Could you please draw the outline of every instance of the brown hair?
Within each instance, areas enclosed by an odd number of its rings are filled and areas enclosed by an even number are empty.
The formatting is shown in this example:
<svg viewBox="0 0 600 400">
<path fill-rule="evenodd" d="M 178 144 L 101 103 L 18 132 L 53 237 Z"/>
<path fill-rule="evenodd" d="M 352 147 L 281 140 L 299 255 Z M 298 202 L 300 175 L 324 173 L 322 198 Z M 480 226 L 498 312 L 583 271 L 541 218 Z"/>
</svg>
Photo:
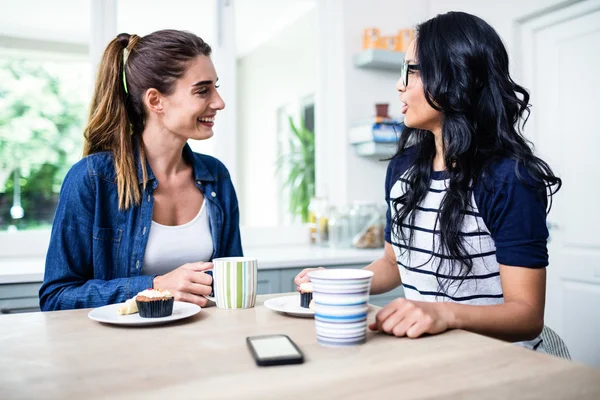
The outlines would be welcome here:
<svg viewBox="0 0 600 400">
<path fill-rule="evenodd" d="M 113 154 L 117 178 L 119 209 L 126 209 L 133 205 L 138 205 L 141 197 L 138 181 L 135 156 L 135 149 L 139 149 L 139 160 L 143 173 L 143 184 L 145 190 L 147 180 L 146 159 L 141 137 L 146 119 L 146 113 L 143 102 L 143 96 L 148 89 L 153 88 L 166 95 L 173 94 L 175 82 L 185 74 L 189 62 L 201 55 L 210 56 L 212 48 L 199 37 L 189 32 L 174 30 L 161 30 L 143 37 L 121 33 L 108 44 L 101 59 L 87 126 L 84 132 L 85 141 L 83 155 L 86 156 L 97 152 L 108 151 Z"/>
</svg>

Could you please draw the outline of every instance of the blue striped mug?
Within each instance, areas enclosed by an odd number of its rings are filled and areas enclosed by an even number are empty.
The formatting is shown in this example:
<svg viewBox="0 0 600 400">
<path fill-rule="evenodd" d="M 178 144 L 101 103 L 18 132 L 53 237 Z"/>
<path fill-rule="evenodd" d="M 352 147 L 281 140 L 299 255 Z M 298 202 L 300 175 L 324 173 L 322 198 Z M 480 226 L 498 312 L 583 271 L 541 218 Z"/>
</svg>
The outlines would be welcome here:
<svg viewBox="0 0 600 400">
<path fill-rule="evenodd" d="M 213 269 L 206 272 L 212 274 L 213 280 L 211 285 L 213 290 L 210 296 L 203 296 L 216 303 L 218 308 L 227 309 L 244 309 L 254 307 L 256 302 L 258 263 L 257 258 L 239 257 L 213 258 Z"/>
<path fill-rule="evenodd" d="M 313 286 L 313 298 L 315 306 L 315 323 L 317 342 L 323 346 L 334 347 L 351 346 L 365 343 L 366 339 L 368 308 L 368 303 L 373 272 L 365 269 L 331 269 L 327 270 L 318 270 L 309 272 L 308 276 Z"/>
</svg>

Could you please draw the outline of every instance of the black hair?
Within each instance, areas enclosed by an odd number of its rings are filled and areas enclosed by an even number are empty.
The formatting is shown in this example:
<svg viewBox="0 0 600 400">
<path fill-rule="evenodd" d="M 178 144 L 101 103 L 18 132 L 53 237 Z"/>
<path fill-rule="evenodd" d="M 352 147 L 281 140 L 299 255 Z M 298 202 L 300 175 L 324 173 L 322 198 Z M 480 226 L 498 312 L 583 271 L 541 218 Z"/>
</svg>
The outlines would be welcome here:
<svg viewBox="0 0 600 400">
<path fill-rule="evenodd" d="M 442 145 L 449 182 L 434 229 L 440 231 L 439 250 L 450 257 L 450 274 L 463 281 L 471 272 L 473 264 L 460 231 L 463 224 L 465 210 L 469 210 L 473 186 L 490 175 L 490 166 L 502 159 L 515 160 L 517 178 L 536 187 L 545 202 L 550 196 L 547 211 L 551 209 L 551 197 L 560 189 L 562 182 L 553 173 L 548 164 L 533 154 L 532 147 L 521 132 L 530 114 L 529 94 L 523 87 L 514 82 L 509 73 L 508 55 L 500 37 L 492 27 L 480 18 L 463 12 L 450 12 L 435 17 L 417 26 L 415 43 L 417 60 L 427 103 L 442 113 Z M 411 246 L 414 231 L 401 228 L 406 225 L 414 226 L 415 210 L 425 197 L 430 186 L 432 165 L 436 152 L 435 137 L 430 131 L 404 126 L 395 158 L 401 156 L 408 147 L 415 146 L 415 164 L 408 170 L 406 189 L 403 195 L 391 201 L 396 211 L 393 223 L 399 233 L 399 239 Z M 440 289 L 446 293 L 451 282 L 438 278 Z M 438 277 L 445 261 L 439 260 Z"/>
</svg>

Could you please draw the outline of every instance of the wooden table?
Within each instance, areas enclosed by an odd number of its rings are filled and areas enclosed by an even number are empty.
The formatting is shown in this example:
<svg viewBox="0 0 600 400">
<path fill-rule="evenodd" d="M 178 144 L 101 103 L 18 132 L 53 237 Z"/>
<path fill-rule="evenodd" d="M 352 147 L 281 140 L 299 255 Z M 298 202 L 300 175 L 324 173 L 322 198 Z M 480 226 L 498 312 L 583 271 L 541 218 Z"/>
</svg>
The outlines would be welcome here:
<svg viewBox="0 0 600 400">
<path fill-rule="evenodd" d="M 517 347 L 510 344 L 462 331 L 451 331 L 444 334 L 415 340 L 394 338 L 383 334 L 369 333 L 366 345 L 348 348 L 324 348 L 316 343 L 313 320 L 289 317 L 275 313 L 261 304 L 271 296 L 259 296 L 258 307 L 246 310 L 222 310 L 209 307 L 193 317 L 165 326 L 132 328 L 100 324 L 87 318 L 88 310 L 22 314 L 0 316 L 0 398 L 123 399 L 141 398 L 182 399 L 275 399 L 300 398 L 308 400 L 340 398 L 347 399 L 414 398 L 509 399 L 551 398 L 556 399 L 600 399 L 600 371 Z M 274 367 L 257 367 L 246 346 L 245 336 L 282 333 L 289 335 L 305 353 L 306 362 L 301 365 Z M 369 319 L 374 319 L 376 308 L 371 308 Z"/>
</svg>

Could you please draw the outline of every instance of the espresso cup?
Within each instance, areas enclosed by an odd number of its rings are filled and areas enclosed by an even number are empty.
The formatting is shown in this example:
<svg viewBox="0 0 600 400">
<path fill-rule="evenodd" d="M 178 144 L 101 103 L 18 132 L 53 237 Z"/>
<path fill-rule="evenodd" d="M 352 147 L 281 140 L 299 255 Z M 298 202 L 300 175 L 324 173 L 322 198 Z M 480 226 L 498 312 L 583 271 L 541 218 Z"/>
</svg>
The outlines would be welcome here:
<svg viewBox="0 0 600 400">
<path fill-rule="evenodd" d="M 256 299 L 258 267 L 258 262 L 256 258 L 242 257 L 213 258 L 213 269 L 205 272 L 212 275 L 213 281 L 211 285 L 213 290 L 210 296 L 203 296 L 216 303 L 218 308 L 227 309 L 243 309 L 255 307 Z"/>
</svg>

